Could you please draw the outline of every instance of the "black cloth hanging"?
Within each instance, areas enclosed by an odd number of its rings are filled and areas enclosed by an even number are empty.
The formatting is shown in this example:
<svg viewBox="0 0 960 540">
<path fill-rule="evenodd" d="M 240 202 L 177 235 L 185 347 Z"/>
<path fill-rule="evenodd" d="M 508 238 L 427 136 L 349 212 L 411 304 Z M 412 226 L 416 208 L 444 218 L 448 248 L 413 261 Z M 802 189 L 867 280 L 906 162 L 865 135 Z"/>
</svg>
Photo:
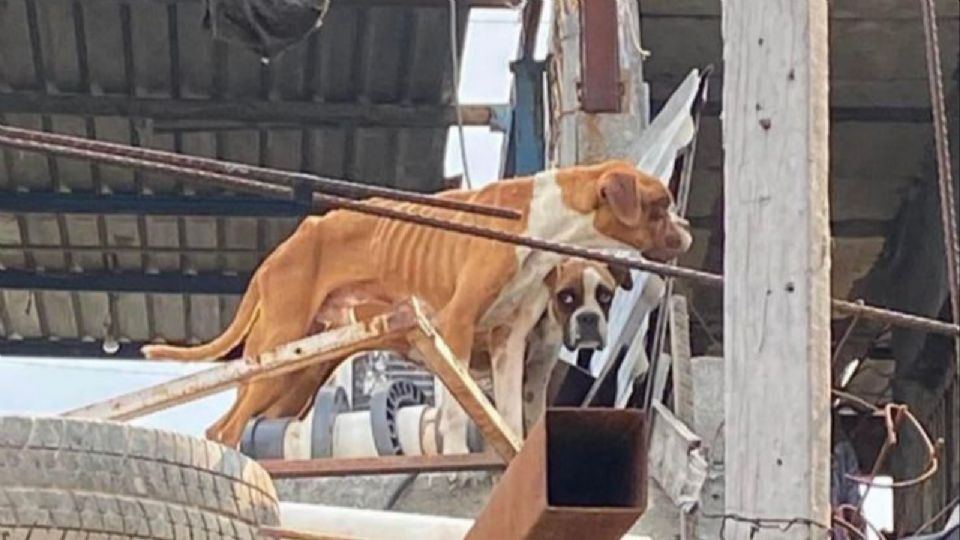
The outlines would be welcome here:
<svg viewBox="0 0 960 540">
<path fill-rule="evenodd" d="M 319 27 L 329 7 L 330 0 L 205 0 L 203 27 L 211 32 L 215 38 L 239 44 L 253 51 L 266 60 L 273 58 L 287 48 L 303 39 L 312 31 Z"/>
</svg>

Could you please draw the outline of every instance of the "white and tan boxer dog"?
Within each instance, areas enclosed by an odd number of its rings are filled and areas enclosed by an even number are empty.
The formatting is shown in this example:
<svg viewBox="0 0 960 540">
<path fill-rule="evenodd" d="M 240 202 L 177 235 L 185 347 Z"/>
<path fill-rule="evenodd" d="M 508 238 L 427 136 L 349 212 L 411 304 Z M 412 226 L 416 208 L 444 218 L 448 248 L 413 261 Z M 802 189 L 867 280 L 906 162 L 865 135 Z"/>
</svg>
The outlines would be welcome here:
<svg viewBox="0 0 960 540">
<path fill-rule="evenodd" d="M 390 304 L 415 294 L 437 310 L 436 326 L 454 354 L 466 364 L 473 348 L 475 336 L 484 332 L 505 334 L 502 354 L 522 354 L 524 341 L 548 302 L 540 284 L 563 256 L 428 227 L 346 211 L 333 211 L 323 216 L 306 218 L 289 238 L 279 245 L 256 270 L 231 325 L 210 343 L 194 347 L 151 345 L 142 350 L 148 358 L 196 360 L 221 358 L 242 342 L 246 358 L 305 336 L 330 295 L 343 287 L 368 286 Z M 545 171 L 534 176 L 500 181 L 473 191 L 448 191 L 437 196 L 518 210 L 524 216 L 519 220 L 508 220 L 412 204 L 374 199 L 371 203 L 403 211 L 549 240 L 596 248 L 632 248 L 655 260 L 666 260 L 688 250 L 692 239 L 684 221 L 672 211 L 672 198 L 662 183 L 619 160 L 596 165 Z M 287 374 L 242 386 L 232 409 L 206 432 L 209 438 L 235 446 L 248 419 L 275 405 L 290 385 Z M 441 424 L 445 433 L 463 433 L 462 444 L 453 444 L 445 453 L 466 452 L 466 416 L 458 406 L 442 413 Z M 510 426 L 522 426 L 521 411 L 511 411 Z M 522 373 L 500 379 L 520 385 Z"/>
<path fill-rule="evenodd" d="M 523 381 L 523 420 L 525 432 L 541 417 L 546 405 L 547 384 L 557 361 L 561 346 L 569 350 L 590 349 L 602 350 L 607 344 L 607 326 L 614 293 L 618 287 L 628 290 L 632 289 L 633 282 L 628 269 L 573 258 L 565 261 L 553 269 L 546 279 L 546 285 L 550 293 L 550 302 L 540 321 L 528 337 Z"/>
</svg>

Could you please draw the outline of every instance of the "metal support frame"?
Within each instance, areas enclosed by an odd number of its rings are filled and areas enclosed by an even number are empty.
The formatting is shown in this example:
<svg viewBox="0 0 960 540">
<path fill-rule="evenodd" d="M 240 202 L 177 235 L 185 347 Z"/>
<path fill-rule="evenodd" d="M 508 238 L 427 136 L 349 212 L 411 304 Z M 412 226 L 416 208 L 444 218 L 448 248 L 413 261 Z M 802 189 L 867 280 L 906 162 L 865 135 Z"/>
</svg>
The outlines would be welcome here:
<svg viewBox="0 0 960 540">
<path fill-rule="evenodd" d="M 237 100 L 217 101 L 206 99 L 179 99 L 77 94 L 61 94 L 57 95 L 18 91 L 0 94 L 0 113 L 20 113 L 113 116 L 148 119 L 165 122 L 157 127 L 165 131 L 178 129 L 215 131 L 226 121 L 250 124 L 287 124 L 300 127 L 304 126 L 350 124 L 354 126 L 366 126 L 412 128 L 432 128 L 445 127 L 456 122 L 456 112 L 453 107 L 444 105 L 402 105 L 313 102 L 275 102 L 260 100 Z M 490 125 L 496 105 L 465 105 L 462 110 L 465 125 Z M 148 129 L 155 127 L 147 124 Z"/>
<path fill-rule="evenodd" d="M 359 351 L 387 347 L 403 340 L 418 348 L 430 370 L 436 374 L 478 427 L 489 445 L 505 461 L 509 462 L 519 450 L 521 440 L 508 427 L 467 371 L 454 356 L 430 321 L 428 307 L 415 297 L 398 304 L 391 312 L 372 319 L 288 343 L 256 357 L 236 360 L 164 383 L 65 412 L 63 416 L 112 420 L 127 420 L 201 398 L 251 380 L 295 371 L 309 366 L 326 365 L 330 373 L 350 355 Z"/>
<path fill-rule="evenodd" d="M 29 338 L 24 339 L 0 339 L 0 356 L 48 357 L 65 358 L 99 358 L 106 355 L 102 340 Z M 142 359 L 140 348 L 147 343 L 136 341 L 134 342 L 118 342 L 119 348 L 115 353 L 109 354 L 109 359 Z"/>
<path fill-rule="evenodd" d="M 5 192 L 0 199 L 0 212 L 21 213 L 91 214 L 100 215 L 137 215 L 215 217 L 281 217 L 300 218 L 310 213 L 310 198 L 289 200 L 275 199 L 251 196 L 211 196 L 110 194 L 41 192 Z"/>
<path fill-rule="evenodd" d="M 152 273 L 129 272 L 39 272 L 14 269 L 5 269 L 0 274 L 0 289 L 137 293 L 198 294 L 239 295 L 244 292 L 251 276 L 249 273 L 231 274 L 208 272 L 192 274 L 173 272 Z M 69 251 L 69 247 L 64 247 L 64 251 Z"/>
</svg>

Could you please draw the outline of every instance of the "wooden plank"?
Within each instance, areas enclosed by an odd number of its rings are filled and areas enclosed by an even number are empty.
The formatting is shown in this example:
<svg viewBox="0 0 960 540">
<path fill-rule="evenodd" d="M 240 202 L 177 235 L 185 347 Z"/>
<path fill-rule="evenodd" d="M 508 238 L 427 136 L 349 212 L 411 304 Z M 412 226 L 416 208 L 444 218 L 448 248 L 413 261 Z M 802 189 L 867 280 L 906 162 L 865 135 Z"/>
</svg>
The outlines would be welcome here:
<svg viewBox="0 0 960 540">
<path fill-rule="evenodd" d="M 491 453 L 471 453 L 473 454 L 424 456 L 387 456 L 352 458 L 336 458 L 293 460 L 263 460 L 258 463 L 275 479 L 327 477 L 413 473 L 503 470 L 506 465 L 500 457 Z"/>
<path fill-rule="evenodd" d="M 391 338 L 399 337 L 417 327 L 410 301 L 399 304 L 394 311 L 367 321 L 315 335 L 286 344 L 252 359 L 240 359 L 170 381 L 66 412 L 62 416 L 116 420 L 127 420 L 203 397 L 259 377 L 277 375 L 324 362 L 340 362 L 354 352 L 370 348 Z"/>
<path fill-rule="evenodd" d="M 455 357 L 423 311 L 420 303 L 414 300 L 413 304 L 416 310 L 416 319 L 420 329 L 409 334 L 408 340 L 423 354 L 427 366 L 441 381 L 478 427 L 487 443 L 508 463 L 519 451 L 521 440 L 517 434 L 512 432 L 503 419 L 484 394 L 465 366 Z"/>
<path fill-rule="evenodd" d="M 727 0 L 723 5 L 724 62 L 726 82 L 723 94 L 723 136 L 726 153 L 724 329 L 726 437 L 726 466 L 725 513 L 760 519 L 797 519 L 790 528 L 759 527 L 741 520 L 727 520 L 726 538 L 781 539 L 821 538 L 830 524 L 829 304 L 830 252 L 828 198 L 828 0 L 769 0 L 760 4 L 747 0 Z"/>
</svg>

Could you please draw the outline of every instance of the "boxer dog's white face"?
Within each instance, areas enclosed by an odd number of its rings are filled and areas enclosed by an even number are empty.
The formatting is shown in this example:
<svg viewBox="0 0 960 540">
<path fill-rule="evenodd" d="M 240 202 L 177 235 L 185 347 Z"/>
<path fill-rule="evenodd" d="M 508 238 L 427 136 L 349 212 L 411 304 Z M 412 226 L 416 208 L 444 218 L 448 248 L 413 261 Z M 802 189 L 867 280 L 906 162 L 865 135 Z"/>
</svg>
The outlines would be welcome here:
<svg viewBox="0 0 960 540">
<path fill-rule="evenodd" d="M 586 349 L 603 349 L 606 344 L 609 313 L 615 291 L 618 285 L 628 290 L 633 286 L 628 269 L 615 270 L 603 264 L 576 259 L 569 259 L 551 271 L 547 278 L 547 284 L 551 292 L 550 315 L 562 330 L 563 345 L 569 350 Z"/>
</svg>

